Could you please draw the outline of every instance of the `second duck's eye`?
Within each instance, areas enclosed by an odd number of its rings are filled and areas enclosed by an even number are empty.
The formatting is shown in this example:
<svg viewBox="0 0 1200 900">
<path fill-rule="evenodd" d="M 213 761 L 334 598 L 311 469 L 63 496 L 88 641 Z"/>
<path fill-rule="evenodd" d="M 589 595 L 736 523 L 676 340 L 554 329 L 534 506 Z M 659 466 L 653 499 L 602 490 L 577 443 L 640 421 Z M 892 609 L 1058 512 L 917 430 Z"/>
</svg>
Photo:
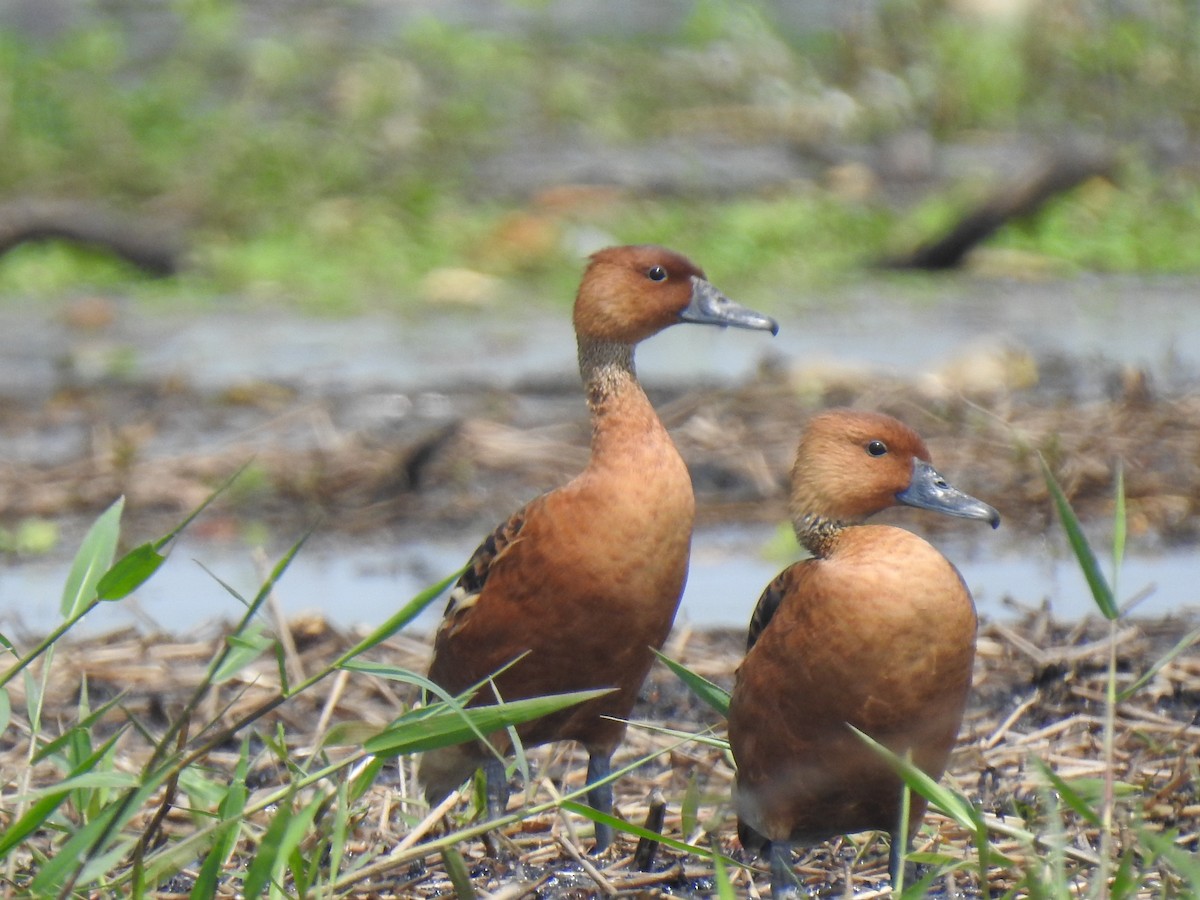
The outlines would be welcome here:
<svg viewBox="0 0 1200 900">
<path fill-rule="evenodd" d="M 889 451 L 886 445 L 883 441 L 877 440 L 872 440 L 866 447 L 868 453 L 874 457 L 879 457 L 884 455 Z"/>
<path fill-rule="evenodd" d="M 666 269 L 662 266 L 656 265 L 649 268 L 646 273 L 648 278 L 653 281 L 658 282 L 666 280 L 668 276 Z"/>
</svg>

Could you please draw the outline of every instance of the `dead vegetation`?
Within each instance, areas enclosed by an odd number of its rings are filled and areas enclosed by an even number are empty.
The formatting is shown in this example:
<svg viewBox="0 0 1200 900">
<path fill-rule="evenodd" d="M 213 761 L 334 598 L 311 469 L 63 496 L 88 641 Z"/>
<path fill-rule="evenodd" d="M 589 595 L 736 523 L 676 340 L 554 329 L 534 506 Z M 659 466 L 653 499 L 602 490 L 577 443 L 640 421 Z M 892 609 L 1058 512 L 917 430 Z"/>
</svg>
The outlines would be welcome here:
<svg viewBox="0 0 1200 900">
<path fill-rule="evenodd" d="M 1099 853 L 1098 828 L 1061 799 L 1039 768 L 1040 760 L 1073 785 L 1102 779 L 1101 729 L 1108 644 L 1106 628 L 1098 622 L 1059 623 L 1043 610 L 1014 610 L 1014 619 L 986 624 L 981 628 L 972 701 L 947 780 L 973 801 L 996 827 L 989 890 L 1005 891 L 1049 863 L 1058 847 L 1067 884 L 1087 885 Z M 1144 853 L 1144 832 L 1162 836 L 1185 853 L 1200 852 L 1200 651 L 1193 645 L 1158 669 L 1119 709 L 1116 722 L 1117 850 Z M 623 835 L 607 856 L 590 858 L 587 821 L 557 810 L 530 816 L 505 830 L 517 853 L 504 863 L 485 857 L 478 841 L 462 845 L 475 888 L 493 897 L 708 896 L 714 873 L 707 861 L 663 847 L 645 872 L 634 867 L 635 839 Z M 96 727 L 97 738 L 131 718 L 152 734 L 162 729 L 200 679 L 221 637 L 215 634 L 186 643 L 124 632 L 61 645 L 48 689 L 45 722 L 70 721 L 79 703 L 81 679 L 86 679 L 92 709 L 120 693 L 123 699 Z M 347 897 L 436 897 L 454 893 L 439 855 L 422 850 L 422 843 L 467 815 L 465 804 L 429 812 L 412 787 L 412 759 L 403 758 L 378 779 L 354 816 L 347 853 L 361 868 L 343 878 Z M 707 847 L 710 841 L 740 861 L 728 802 L 733 770 L 722 750 L 633 725 L 616 764 L 653 757 L 617 783 L 617 809 L 630 823 L 643 823 L 655 798 L 666 798 L 663 834 Z M 374 676 L 342 672 L 285 704 L 258 723 L 248 784 L 253 793 L 273 790 L 292 777 L 266 744 L 280 728 L 291 759 L 301 763 L 339 721 L 382 726 L 405 709 L 414 695 Z M 857 897 L 886 896 L 886 849 L 867 835 L 811 849 L 799 866 L 808 883 L 836 897 L 851 888 Z M 634 719 L 691 733 L 722 733 L 723 722 L 660 666 L 643 691 Z M 1115 639 L 1122 690 L 1143 675 L 1197 624 L 1194 618 L 1126 622 Z M 695 632 L 679 629 L 667 651 L 705 677 L 728 687 L 741 653 L 744 635 L 730 631 Z M 266 658 L 214 692 L 198 715 L 220 724 L 231 722 L 278 690 L 278 668 Z M 582 784 L 584 758 L 567 746 L 533 751 L 534 775 L 526 803 L 544 802 Z M 353 641 L 315 618 L 286 626 L 290 670 L 316 671 Z M 972 859 L 970 835 L 945 816 L 931 814 L 915 848 L 920 852 Z M 62 775 L 46 763 L 22 774 L 29 735 L 10 727 L 0 745 L 0 769 L 35 786 Z M 370 657 L 423 672 L 429 649 L 423 638 L 401 634 L 371 652 Z M 1136 896 L 1182 896 L 1179 877 L 1167 863 L 1142 858 L 1143 879 Z M 126 730 L 115 747 L 118 767 L 134 772 L 150 748 L 137 730 Z M 975 870 L 967 866 L 936 888 L 940 896 L 981 896 Z M 231 778 L 238 751 L 234 745 L 212 751 L 202 765 L 218 781 Z M 182 795 L 167 816 L 167 834 L 178 839 L 196 826 Z M 766 881 L 758 866 L 731 873 L 740 896 L 762 895 Z M 229 863 L 235 872 L 254 854 L 256 823 Z M 192 875 L 185 868 L 158 896 L 188 892 Z M 1038 836 L 1039 845 L 1002 835 L 1005 828 L 1026 829 Z M 23 705 L 18 681 L 12 685 L 14 709 Z"/>
<path fill-rule="evenodd" d="M 293 535 L 317 519 L 324 530 L 357 533 L 387 529 L 399 537 L 469 527 L 481 532 L 518 505 L 571 476 L 587 459 L 586 417 L 573 385 L 535 385 L 511 394 L 472 387 L 432 394 L 312 397 L 281 384 L 251 384 L 219 396 L 202 396 L 181 385 L 66 389 L 35 409 L 10 404 L 2 413 L 11 430 L 71 437 L 72 454 L 12 456 L 0 466 L 3 517 L 93 515 L 122 493 L 127 496 L 135 531 L 151 530 L 191 509 L 230 474 L 249 462 L 253 476 L 229 494 L 201 527 L 222 530 L 250 517 Z M 736 387 L 689 391 L 652 390 L 652 398 L 692 470 L 701 524 L 784 521 L 785 485 L 801 423 L 814 411 L 832 405 L 862 406 L 894 414 L 925 435 L 938 466 L 966 490 L 999 508 L 1009 529 L 1040 535 L 1050 523 L 1051 511 L 1036 455 L 1043 454 L 1084 522 L 1109 519 L 1116 466 L 1123 465 L 1131 538 L 1169 543 L 1191 542 L 1200 529 L 1200 394 L 1162 395 L 1138 372 L 1113 374 L 1105 394 L 1084 397 L 1039 385 L 964 393 L 924 383 L 860 377 L 810 382 L 804 374 L 766 369 L 756 380 Z M 371 406 L 403 401 L 403 415 L 376 414 Z M 934 531 L 947 525 L 931 518 L 921 525 Z"/>
</svg>

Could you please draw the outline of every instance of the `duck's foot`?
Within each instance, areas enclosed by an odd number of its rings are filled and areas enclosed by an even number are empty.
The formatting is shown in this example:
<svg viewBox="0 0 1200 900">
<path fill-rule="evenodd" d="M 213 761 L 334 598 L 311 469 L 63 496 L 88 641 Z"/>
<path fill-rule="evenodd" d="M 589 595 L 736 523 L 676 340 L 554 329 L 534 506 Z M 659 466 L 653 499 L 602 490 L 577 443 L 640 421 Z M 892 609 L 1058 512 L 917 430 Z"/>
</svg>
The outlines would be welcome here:
<svg viewBox="0 0 1200 900">
<path fill-rule="evenodd" d="M 785 842 L 771 841 L 767 853 L 770 868 L 771 890 L 772 900 L 795 900 L 809 895 L 799 881 L 792 867 L 792 847 Z"/>
</svg>

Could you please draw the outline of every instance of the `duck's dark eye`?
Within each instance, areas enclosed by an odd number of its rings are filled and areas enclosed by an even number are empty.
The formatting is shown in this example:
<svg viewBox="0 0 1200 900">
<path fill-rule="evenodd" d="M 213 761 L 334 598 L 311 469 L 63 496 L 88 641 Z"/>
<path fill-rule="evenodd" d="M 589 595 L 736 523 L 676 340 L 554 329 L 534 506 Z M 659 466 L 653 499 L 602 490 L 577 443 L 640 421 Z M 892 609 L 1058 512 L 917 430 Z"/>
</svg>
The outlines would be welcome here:
<svg viewBox="0 0 1200 900">
<path fill-rule="evenodd" d="M 886 445 L 883 441 L 877 440 L 872 440 L 866 447 L 868 453 L 874 457 L 879 457 L 884 455 L 889 451 Z"/>
<path fill-rule="evenodd" d="M 653 281 L 658 282 L 666 280 L 668 276 L 666 269 L 662 266 L 656 265 L 649 268 L 646 273 L 648 278 Z"/>
</svg>

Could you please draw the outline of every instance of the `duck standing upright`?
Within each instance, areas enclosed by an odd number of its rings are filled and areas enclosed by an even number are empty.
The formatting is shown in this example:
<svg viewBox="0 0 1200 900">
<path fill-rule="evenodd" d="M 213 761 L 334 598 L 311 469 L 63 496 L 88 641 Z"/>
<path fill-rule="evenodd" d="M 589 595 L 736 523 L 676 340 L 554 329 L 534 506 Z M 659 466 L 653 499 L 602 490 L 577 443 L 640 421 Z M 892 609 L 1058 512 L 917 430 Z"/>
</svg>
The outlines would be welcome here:
<svg viewBox="0 0 1200 900">
<path fill-rule="evenodd" d="M 773 897 L 788 897 L 795 883 L 789 866 L 792 844 L 814 844 L 837 835 L 880 829 L 893 834 L 891 872 L 894 881 L 901 853 L 925 814 L 925 798 L 912 795 L 909 822 L 900 826 L 901 781 L 894 771 L 847 726 L 852 725 L 901 755 L 911 751 L 913 763 L 936 779 L 942 774 L 958 733 L 972 676 L 977 619 L 972 598 L 956 568 L 925 540 L 896 526 L 861 524 L 866 517 L 894 505 L 908 505 L 999 525 L 998 511 L 950 486 L 931 464 L 928 451 L 918 434 L 888 415 L 835 409 L 811 418 L 800 441 L 792 474 L 790 510 L 798 540 L 814 555 L 785 569 L 763 592 L 750 623 L 747 655 L 738 670 L 729 713 L 729 740 L 737 764 L 736 801 L 739 835 L 745 848 L 769 857 Z"/>
<path fill-rule="evenodd" d="M 579 360 L 592 426 L 590 461 L 584 471 L 565 485 L 533 500 L 504 523 L 477 549 L 452 593 L 435 641 L 429 679 L 450 692 L 459 693 L 508 666 L 493 682 L 505 701 L 603 687 L 616 688 L 612 693 L 517 728 L 525 747 L 564 739 L 579 741 L 589 754 L 588 784 L 609 775 L 612 755 L 623 736 L 627 717 L 654 658 L 651 648 L 662 647 L 673 621 L 686 579 L 694 517 L 694 499 L 688 470 L 636 378 L 633 361 L 635 344 L 676 323 L 693 323 L 777 331 L 774 320 L 733 303 L 709 283 L 700 269 L 677 253 L 653 245 L 603 249 L 590 258 L 573 308 Z M 502 766 L 477 742 L 425 752 L 419 768 L 429 802 L 438 802 L 482 765 L 487 772 L 490 813 L 497 815 L 508 797 Z M 611 810 L 611 784 L 591 789 L 588 803 L 603 813 Z M 596 825 L 597 851 L 611 843 L 611 829 Z M 482 690 L 473 702 L 486 704 L 494 699 Z M 493 736 L 498 747 L 508 749 L 504 733 Z"/>
</svg>

